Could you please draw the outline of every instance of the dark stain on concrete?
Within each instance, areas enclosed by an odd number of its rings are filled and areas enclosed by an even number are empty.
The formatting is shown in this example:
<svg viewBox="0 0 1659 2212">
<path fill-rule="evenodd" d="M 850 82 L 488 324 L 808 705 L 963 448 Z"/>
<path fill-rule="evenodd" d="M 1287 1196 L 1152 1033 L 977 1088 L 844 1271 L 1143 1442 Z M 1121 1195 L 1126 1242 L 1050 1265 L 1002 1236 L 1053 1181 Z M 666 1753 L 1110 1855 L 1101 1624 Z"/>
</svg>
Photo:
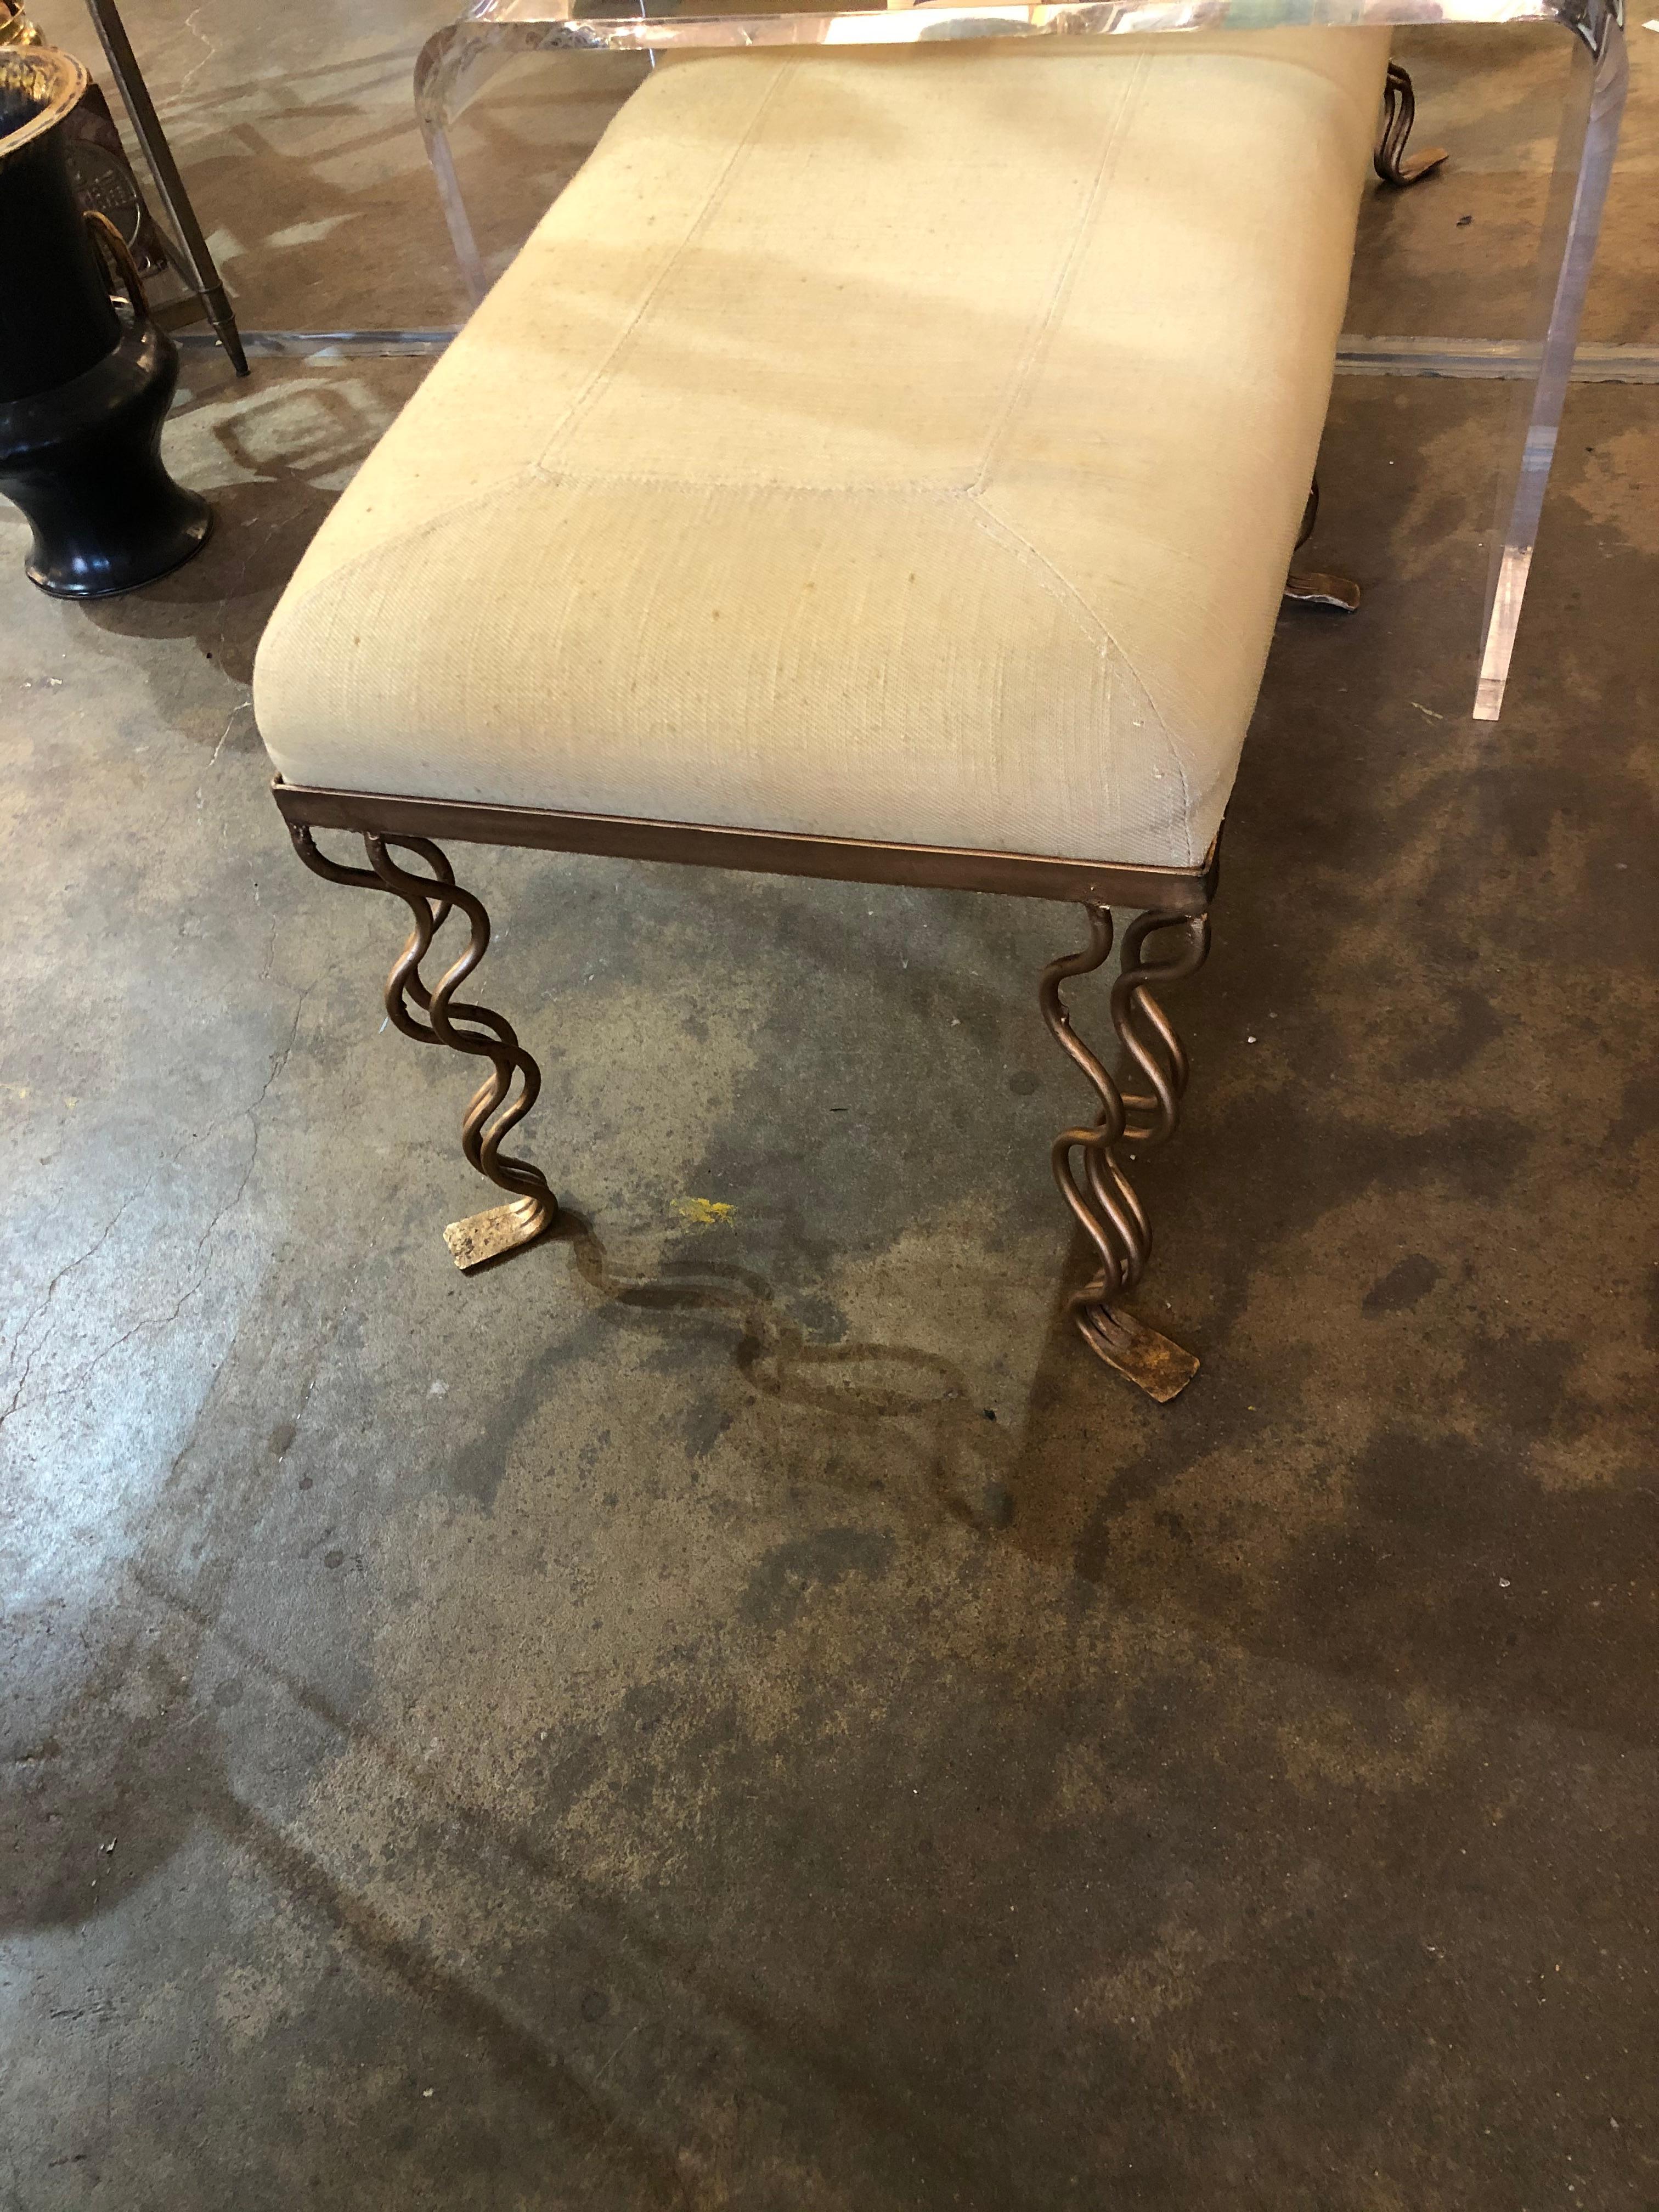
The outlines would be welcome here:
<svg viewBox="0 0 1659 2212">
<path fill-rule="evenodd" d="M 1443 994 L 1439 1015 L 1427 1032 L 1401 1058 L 1398 1077 L 1404 1081 L 1446 1080 L 1461 1073 L 1484 1047 L 1503 1035 L 1506 1022 L 1493 1006 L 1487 991 L 1477 983 L 1448 983 Z"/>
<path fill-rule="evenodd" d="M 453 1424 L 447 1411 L 427 1416 L 440 1424 L 448 1448 L 446 1454 L 447 1486 L 457 1494 L 471 1498 L 486 1510 L 493 1507 L 515 1444 L 546 1405 L 549 1393 L 549 1369 L 556 1363 L 538 1361 L 525 1367 L 505 1389 L 491 1395 L 483 1419 L 477 1433 L 453 1439 Z"/>
<path fill-rule="evenodd" d="M 1362 1310 L 1368 1314 L 1387 1314 L 1409 1310 L 1428 1294 L 1441 1277 L 1437 1263 L 1425 1254 L 1409 1254 L 1373 1283 L 1361 1301 Z"/>
<path fill-rule="evenodd" d="M 734 1410 L 719 1393 L 708 1393 L 688 1406 L 683 1418 L 682 1431 L 687 1458 L 696 1461 L 707 1457 L 731 1426 L 735 1416 Z"/>
<path fill-rule="evenodd" d="M 1464 1334 L 1459 1386 L 1471 1404 L 1488 1412 L 1496 1430 L 1512 1431 L 1528 1452 L 1547 1440 L 1570 1440 L 1582 1436 L 1594 1425 L 1598 1409 L 1583 1382 L 1587 1345 L 1561 1338 L 1540 1337 L 1521 1329 L 1472 1328 Z"/>
<path fill-rule="evenodd" d="M 738 1616 L 750 1626 L 775 1632 L 787 1627 L 816 1592 L 831 1590 L 850 1576 L 878 1580 L 889 1573 L 894 1560 L 894 1539 L 887 1532 L 846 1527 L 828 1527 L 778 1546 L 754 1571 L 738 1603 Z"/>
</svg>

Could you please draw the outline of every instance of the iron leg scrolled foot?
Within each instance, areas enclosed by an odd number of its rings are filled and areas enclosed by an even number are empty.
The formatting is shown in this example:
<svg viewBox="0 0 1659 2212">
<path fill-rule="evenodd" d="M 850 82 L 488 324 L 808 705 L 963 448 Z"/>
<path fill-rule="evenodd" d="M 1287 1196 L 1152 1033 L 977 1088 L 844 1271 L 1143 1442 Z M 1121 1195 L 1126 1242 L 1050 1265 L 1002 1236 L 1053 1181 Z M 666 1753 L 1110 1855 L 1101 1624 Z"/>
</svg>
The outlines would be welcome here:
<svg viewBox="0 0 1659 2212">
<path fill-rule="evenodd" d="M 318 851 L 309 827 L 290 823 L 291 841 L 305 865 L 329 881 L 388 892 L 404 900 L 414 918 L 415 928 L 389 976 L 384 1000 L 390 1019 L 406 1036 L 489 1060 L 490 1073 L 470 1102 L 462 1125 L 462 1150 L 471 1165 L 508 1195 L 507 1201 L 447 1225 L 444 1239 L 458 1267 L 469 1273 L 540 1240 L 558 1221 L 558 1202 L 539 1168 L 501 1154 L 501 1142 L 532 1108 L 540 1090 L 540 1070 L 505 1018 L 483 1005 L 456 1000 L 453 993 L 478 966 L 488 947 L 490 923 L 482 900 L 457 884 L 447 855 L 428 839 L 364 833 L 368 869 L 343 866 Z M 471 932 L 466 945 L 434 985 L 422 980 L 420 967 L 449 914 L 458 910 L 467 918 Z M 393 857 L 393 849 L 418 855 L 431 872 L 414 873 Z"/>
<path fill-rule="evenodd" d="M 1291 570 L 1287 577 L 1281 597 L 1289 604 L 1310 606 L 1333 612 L 1356 613 L 1362 599 L 1358 584 L 1329 572 Z"/>
<path fill-rule="evenodd" d="M 1333 573 L 1301 570 L 1292 568 L 1287 577 L 1282 596 L 1285 603 L 1316 607 L 1326 611 L 1352 613 L 1358 611 L 1362 597 L 1358 585 Z M 1307 542 L 1316 525 L 1319 508 L 1319 486 L 1316 477 L 1310 491 L 1297 544 L 1297 551 Z"/>
<path fill-rule="evenodd" d="M 1446 149 L 1425 148 L 1409 156 L 1405 150 L 1415 120 L 1414 89 L 1408 71 L 1392 60 L 1388 65 L 1384 88 L 1382 125 L 1374 153 L 1374 167 L 1380 180 L 1401 189 L 1421 180 L 1448 159 Z"/>
<path fill-rule="evenodd" d="M 1126 1094 L 1074 1030 L 1060 990 L 1066 981 L 1100 969 L 1113 948 L 1113 921 L 1109 908 L 1087 905 L 1091 941 L 1085 951 L 1055 960 L 1042 973 L 1038 998 L 1048 1030 L 1096 1091 L 1101 1111 L 1092 1125 L 1062 1131 L 1051 1149 L 1056 1186 L 1095 1249 L 1100 1265 L 1088 1283 L 1068 1300 L 1068 1310 L 1084 1340 L 1096 1355 L 1162 1403 L 1177 1395 L 1198 1369 L 1198 1358 L 1138 1320 L 1118 1303 L 1139 1283 L 1152 1249 L 1151 1228 L 1142 1205 L 1127 1178 L 1116 1148 L 1126 1140 L 1139 1148 L 1162 1143 L 1175 1131 L 1188 1072 L 1185 1050 L 1149 988 L 1183 980 L 1198 971 L 1208 951 L 1210 931 L 1208 915 L 1192 916 L 1157 910 L 1139 914 L 1126 931 L 1121 966 L 1111 994 L 1111 1018 L 1117 1036 L 1149 1088 Z M 1156 962 L 1143 957 L 1147 939 L 1166 930 L 1181 933 L 1176 951 Z"/>
</svg>

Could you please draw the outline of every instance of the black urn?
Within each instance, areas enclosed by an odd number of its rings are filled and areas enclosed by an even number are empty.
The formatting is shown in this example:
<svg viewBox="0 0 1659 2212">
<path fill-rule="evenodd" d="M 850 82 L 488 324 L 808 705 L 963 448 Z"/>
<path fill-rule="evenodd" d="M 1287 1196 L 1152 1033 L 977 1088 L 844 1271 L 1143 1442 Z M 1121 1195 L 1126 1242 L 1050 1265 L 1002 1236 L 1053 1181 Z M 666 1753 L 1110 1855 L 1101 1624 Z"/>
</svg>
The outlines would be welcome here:
<svg viewBox="0 0 1659 2212">
<path fill-rule="evenodd" d="M 34 533 L 25 570 L 33 582 L 56 596 L 94 598 L 130 591 L 170 572 L 201 549 L 212 525 L 208 502 L 174 483 L 160 459 L 161 430 L 178 380 L 177 349 L 145 312 L 140 277 L 112 224 L 82 211 L 72 188 L 63 125 L 87 85 L 85 70 L 65 53 L 38 46 L 0 52 L 0 492 L 22 509 Z M 127 294 L 123 313 L 111 295 L 113 278 Z"/>
</svg>

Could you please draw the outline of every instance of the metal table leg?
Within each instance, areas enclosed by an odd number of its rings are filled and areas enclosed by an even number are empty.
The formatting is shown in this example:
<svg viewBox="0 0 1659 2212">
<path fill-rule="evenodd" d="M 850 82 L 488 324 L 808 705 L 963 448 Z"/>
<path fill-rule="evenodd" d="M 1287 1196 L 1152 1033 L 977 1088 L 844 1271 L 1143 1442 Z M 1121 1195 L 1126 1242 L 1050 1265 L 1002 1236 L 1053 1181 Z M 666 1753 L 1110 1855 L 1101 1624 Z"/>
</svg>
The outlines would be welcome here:
<svg viewBox="0 0 1659 2212">
<path fill-rule="evenodd" d="M 249 374 L 248 364 L 234 313 L 126 33 L 114 0 L 88 0 L 88 9 L 167 216 L 184 264 L 181 271 L 200 299 L 208 320 L 240 377 Z"/>
</svg>

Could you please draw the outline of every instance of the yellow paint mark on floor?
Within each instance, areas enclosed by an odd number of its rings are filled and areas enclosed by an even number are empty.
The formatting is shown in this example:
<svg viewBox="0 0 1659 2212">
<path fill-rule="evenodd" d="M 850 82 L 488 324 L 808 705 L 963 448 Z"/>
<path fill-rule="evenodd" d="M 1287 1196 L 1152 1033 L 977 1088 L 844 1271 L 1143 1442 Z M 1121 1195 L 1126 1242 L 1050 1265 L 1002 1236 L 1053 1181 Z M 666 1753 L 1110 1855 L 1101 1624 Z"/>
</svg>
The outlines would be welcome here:
<svg viewBox="0 0 1659 2212">
<path fill-rule="evenodd" d="M 735 1210 L 731 1204 L 697 1197 L 682 1197 L 673 1201 L 673 1211 L 682 1220 L 697 1226 L 718 1225 L 732 1218 Z"/>
</svg>

